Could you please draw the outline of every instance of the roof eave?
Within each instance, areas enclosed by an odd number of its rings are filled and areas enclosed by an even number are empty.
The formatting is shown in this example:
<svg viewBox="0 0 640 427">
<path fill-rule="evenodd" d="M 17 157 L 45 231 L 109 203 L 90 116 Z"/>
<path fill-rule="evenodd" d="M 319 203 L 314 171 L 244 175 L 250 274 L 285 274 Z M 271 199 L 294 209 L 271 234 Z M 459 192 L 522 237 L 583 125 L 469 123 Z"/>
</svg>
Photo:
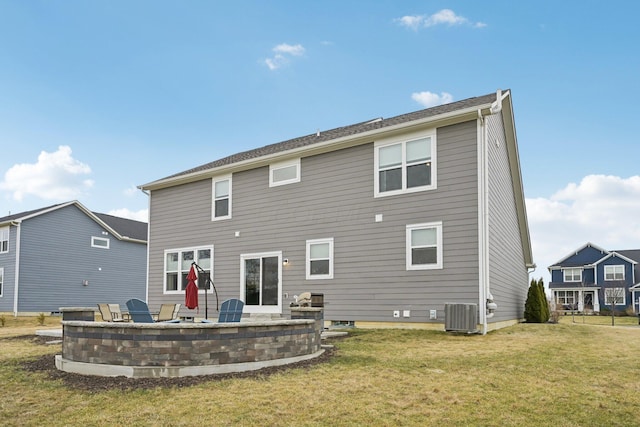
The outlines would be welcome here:
<svg viewBox="0 0 640 427">
<path fill-rule="evenodd" d="M 218 167 L 195 172 L 188 174 L 162 179 L 138 186 L 142 191 L 151 191 L 189 183 L 219 175 L 231 173 L 268 165 L 273 162 L 285 158 L 309 156 L 370 142 L 373 137 L 385 137 L 398 132 L 428 125 L 433 126 L 443 126 L 470 119 L 476 119 L 478 110 L 488 113 L 492 103 L 487 103 L 433 116 L 376 129 L 342 137 L 302 147 L 295 148 Z"/>
</svg>

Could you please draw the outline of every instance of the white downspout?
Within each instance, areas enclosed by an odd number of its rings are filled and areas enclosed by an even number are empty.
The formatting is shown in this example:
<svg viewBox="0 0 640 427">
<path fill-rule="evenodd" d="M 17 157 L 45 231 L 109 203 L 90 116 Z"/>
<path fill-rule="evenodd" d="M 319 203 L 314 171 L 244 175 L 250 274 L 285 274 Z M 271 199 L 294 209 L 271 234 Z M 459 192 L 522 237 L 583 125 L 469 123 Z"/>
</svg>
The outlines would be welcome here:
<svg viewBox="0 0 640 427">
<path fill-rule="evenodd" d="M 489 189 L 488 166 L 489 153 L 488 144 L 488 127 L 486 121 L 486 116 L 483 116 L 482 111 L 478 109 L 478 117 L 479 125 L 478 134 L 479 145 L 478 150 L 479 160 L 478 165 L 479 169 L 478 178 L 479 210 L 478 214 L 479 226 L 479 271 L 480 281 L 479 304 L 480 320 L 482 324 L 482 335 L 486 335 L 488 328 L 488 320 L 494 316 L 494 312 L 497 307 L 490 292 L 489 255 L 489 212 L 488 193 Z M 496 101 L 492 104 L 488 115 L 499 114 L 502 110 L 502 102 L 507 94 L 503 95 L 499 88 L 496 93 Z"/>
<path fill-rule="evenodd" d="M 15 263 L 15 271 L 14 278 L 15 276 L 14 287 L 14 296 L 13 313 L 14 317 L 18 317 L 18 303 L 19 287 L 20 265 L 20 253 L 21 231 L 21 220 L 19 220 L 14 222 L 11 224 L 16 226 L 16 243 L 15 248 L 16 252 Z"/>
<path fill-rule="evenodd" d="M 480 322 L 482 325 L 482 335 L 486 334 L 488 329 L 486 308 L 487 292 L 487 284 L 488 254 L 485 249 L 488 238 L 486 227 L 486 213 L 487 197 L 485 181 L 486 169 L 486 124 L 485 119 L 480 110 L 478 110 L 478 133 L 477 138 L 479 142 L 478 145 L 478 217 L 479 281 L 479 306 Z"/>
</svg>

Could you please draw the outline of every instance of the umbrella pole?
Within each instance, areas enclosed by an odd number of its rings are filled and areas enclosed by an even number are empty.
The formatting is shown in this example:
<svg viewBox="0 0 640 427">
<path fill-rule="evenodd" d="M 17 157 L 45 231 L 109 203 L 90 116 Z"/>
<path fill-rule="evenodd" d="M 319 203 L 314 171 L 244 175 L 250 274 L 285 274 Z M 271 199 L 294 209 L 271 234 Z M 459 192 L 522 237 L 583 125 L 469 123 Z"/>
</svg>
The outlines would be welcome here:
<svg viewBox="0 0 640 427">
<path fill-rule="evenodd" d="M 219 302 L 217 290 L 213 282 L 210 277 L 210 274 L 208 274 L 205 284 L 205 319 L 208 319 L 208 300 L 207 295 L 209 287 L 209 284 L 211 284 L 214 290 L 216 298 L 216 311 L 220 310 L 219 309 Z M 194 262 L 192 265 L 195 266 L 198 271 L 202 273 L 207 273 L 201 267 Z"/>
</svg>

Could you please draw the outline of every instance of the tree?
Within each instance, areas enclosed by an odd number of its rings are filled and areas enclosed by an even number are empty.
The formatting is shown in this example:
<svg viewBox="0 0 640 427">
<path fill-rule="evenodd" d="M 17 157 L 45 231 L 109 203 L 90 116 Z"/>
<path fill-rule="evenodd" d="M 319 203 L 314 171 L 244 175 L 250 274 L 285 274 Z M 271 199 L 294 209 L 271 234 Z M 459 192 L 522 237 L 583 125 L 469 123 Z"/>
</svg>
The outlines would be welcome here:
<svg viewBox="0 0 640 427">
<path fill-rule="evenodd" d="M 542 306 L 541 301 L 539 288 L 538 283 L 535 279 L 532 279 L 530 285 L 528 292 L 527 299 L 525 303 L 524 317 L 527 323 L 539 323 L 543 322 Z"/>
<path fill-rule="evenodd" d="M 547 322 L 550 317 L 550 309 L 549 305 L 544 288 L 543 278 L 540 278 L 537 283 L 539 293 L 541 308 L 541 322 Z"/>
<path fill-rule="evenodd" d="M 612 326 L 615 326 L 615 317 L 616 305 L 623 304 L 625 300 L 625 294 L 626 290 L 624 281 L 620 281 L 618 282 L 604 287 L 604 300 L 606 305 L 610 305 L 611 307 Z"/>
</svg>

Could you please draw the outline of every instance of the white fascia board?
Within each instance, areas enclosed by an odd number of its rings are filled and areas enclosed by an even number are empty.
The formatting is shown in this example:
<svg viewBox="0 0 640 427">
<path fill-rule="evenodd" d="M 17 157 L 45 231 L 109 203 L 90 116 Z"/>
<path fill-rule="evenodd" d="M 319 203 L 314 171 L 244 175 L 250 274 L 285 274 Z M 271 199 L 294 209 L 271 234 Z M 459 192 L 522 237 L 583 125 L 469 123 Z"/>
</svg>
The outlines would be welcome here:
<svg viewBox="0 0 640 427">
<path fill-rule="evenodd" d="M 601 263 L 602 262 L 609 258 L 616 257 L 628 262 L 633 265 L 634 264 L 638 264 L 638 262 L 629 258 L 626 257 L 614 251 L 610 253 L 604 257 L 593 263 L 594 266 Z"/>
<path fill-rule="evenodd" d="M 415 127 L 423 127 L 430 124 L 435 127 L 458 122 L 465 118 L 476 119 L 478 110 L 489 110 L 491 103 L 480 105 L 408 122 L 330 140 L 322 142 L 241 161 L 218 167 L 199 171 L 171 178 L 162 179 L 138 186 L 142 190 L 155 190 L 165 188 L 209 178 L 221 174 L 227 174 L 269 165 L 274 162 L 296 157 L 300 158 L 332 151 L 373 141 L 373 136 L 377 139 L 402 131 L 407 131 Z"/>
</svg>

